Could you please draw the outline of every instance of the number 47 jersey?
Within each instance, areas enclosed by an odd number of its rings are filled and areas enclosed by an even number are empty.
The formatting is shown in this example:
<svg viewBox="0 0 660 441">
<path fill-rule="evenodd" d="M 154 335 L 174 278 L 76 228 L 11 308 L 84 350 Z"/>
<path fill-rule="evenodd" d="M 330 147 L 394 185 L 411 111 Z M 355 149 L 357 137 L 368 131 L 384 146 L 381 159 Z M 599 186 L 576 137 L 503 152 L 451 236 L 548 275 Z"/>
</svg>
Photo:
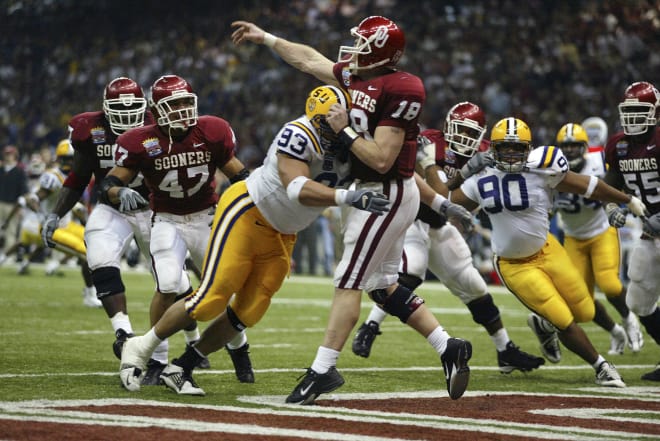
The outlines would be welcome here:
<svg viewBox="0 0 660 441">
<path fill-rule="evenodd" d="M 568 170 L 568 162 L 559 148 L 552 146 L 542 146 L 530 151 L 524 172 L 518 173 L 508 173 L 493 167 L 488 167 L 480 173 L 469 178 L 462 184 L 461 189 L 467 197 L 479 203 L 487 213 L 496 233 L 491 237 L 493 252 L 498 256 L 510 259 L 518 259 L 528 257 L 539 251 L 545 243 L 549 229 L 549 215 L 552 209 L 554 188 L 563 180 Z"/>
</svg>

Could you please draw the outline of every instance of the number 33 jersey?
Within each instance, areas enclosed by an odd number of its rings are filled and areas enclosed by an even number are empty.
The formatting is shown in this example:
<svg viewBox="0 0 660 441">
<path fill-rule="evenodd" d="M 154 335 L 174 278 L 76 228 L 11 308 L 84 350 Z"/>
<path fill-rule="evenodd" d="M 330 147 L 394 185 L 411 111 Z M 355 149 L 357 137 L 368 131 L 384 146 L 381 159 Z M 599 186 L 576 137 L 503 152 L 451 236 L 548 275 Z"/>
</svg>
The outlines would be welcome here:
<svg viewBox="0 0 660 441">
<path fill-rule="evenodd" d="M 554 188 L 563 180 L 568 170 L 568 162 L 560 149 L 553 146 L 542 146 L 530 151 L 525 170 L 521 173 L 507 173 L 492 167 L 488 167 L 480 173 L 471 177 L 462 184 L 461 189 L 467 197 L 479 203 L 481 207 L 489 216 L 494 232 L 491 239 L 493 251 L 498 256 L 510 259 L 519 259 L 531 256 L 539 251 L 545 243 L 549 229 L 549 215 L 552 209 Z"/>
<path fill-rule="evenodd" d="M 321 213 L 327 207 L 305 206 L 288 198 L 286 189 L 280 179 L 278 169 L 278 154 L 285 155 L 308 164 L 311 179 L 332 188 L 345 186 L 349 177 L 350 164 L 341 162 L 336 158 L 334 153 L 323 150 L 320 144 L 318 134 L 305 116 L 284 125 L 277 134 L 272 142 L 263 165 L 252 172 L 246 181 L 249 194 L 263 215 L 273 227 L 281 233 L 294 234 L 310 225 Z"/>
</svg>

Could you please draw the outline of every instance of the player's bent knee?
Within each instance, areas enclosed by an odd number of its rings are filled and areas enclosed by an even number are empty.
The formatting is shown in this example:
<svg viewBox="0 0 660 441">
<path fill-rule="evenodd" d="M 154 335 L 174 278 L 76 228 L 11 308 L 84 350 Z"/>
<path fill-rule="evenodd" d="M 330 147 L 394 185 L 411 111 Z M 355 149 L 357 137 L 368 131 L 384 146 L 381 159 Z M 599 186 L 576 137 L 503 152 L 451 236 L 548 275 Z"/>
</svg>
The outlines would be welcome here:
<svg viewBox="0 0 660 441">
<path fill-rule="evenodd" d="M 227 315 L 228 318 L 230 323 L 234 329 L 240 332 L 244 331 L 248 326 L 240 320 L 232 308 L 228 305 L 226 309 Z"/>
<path fill-rule="evenodd" d="M 468 303 L 467 306 L 471 313 L 474 321 L 478 324 L 485 326 L 489 325 L 500 319 L 500 312 L 498 308 L 494 303 L 491 294 L 487 294 Z"/>
<path fill-rule="evenodd" d="M 379 289 L 369 292 L 370 298 L 378 304 L 389 314 L 399 318 L 401 322 L 406 323 L 409 318 L 425 301 L 413 292 L 401 285 L 399 285 L 389 296 L 385 289 Z"/>
<path fill-rule="evenodd" d="M 117 294 L 123 293 L 126 291 L 120 275 L 120 270 L 115 267 L 102 267 L 92 270 L 92 279 L 97 291 L 97 296 L 99 299 Z"/>
<path fill-rule="evenodd" d="M 423 280 L 421 278 L 411 274 L 399 273 L 398 283 L 403 286 L 412 291 L 413 291 L 422 284 Z"/>
</svg>

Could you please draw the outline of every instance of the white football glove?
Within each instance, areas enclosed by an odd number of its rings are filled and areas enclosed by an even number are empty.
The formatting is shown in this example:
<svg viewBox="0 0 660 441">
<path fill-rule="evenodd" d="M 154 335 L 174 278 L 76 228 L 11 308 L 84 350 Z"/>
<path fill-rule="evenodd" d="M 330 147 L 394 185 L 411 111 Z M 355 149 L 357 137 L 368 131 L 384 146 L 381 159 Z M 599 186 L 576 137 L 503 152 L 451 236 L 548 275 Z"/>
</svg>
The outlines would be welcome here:
<svg viewBox="0 0 660 441">
<path fill-rule="evenodd" d="M 631 213 L 627 208 L 623 208 L 614 203 L 610 203 L 605 206 L 605 211 L 607 215 L 609 224 L 616 228 L 620 228 L 624 226 L 626 222 L 627 213 Z"/>
<path fill-rule="evenodd" d="M 489 152 L 478 152 L 471 158 L 468 161 L 459 171 L 464 180 L 468 179 L 471 176 L 478 173 L 488 166 L 492 166 L 494 164 L 494 160 L 492 156 Z"/>
<path fill-rule="evenodd" d="M 417 137 L 417 152 L 416 159 L 422 169 L 423 170 L 432 165 L 436 165 L 436 144 L 426 137 L 421 135 Z"/>
<path fill-rule="evenodd" d="M 49 213 L 46 218 L 42 225 L 42 238 L 44 245 L 50 248 L 54 248 L 56 245 L 52 238 L 55 231 L 58 227 L 60 219 L 58 215 L 54 213 Z"/>
<path fill-rule="evenodd" d="M 626 205 L 632 214 L 638 217 L 643 217 L 647 215 L 648 211 L 645 205 L 641 200 L 634 196 L 632 196 L 630 202 Z"/>
<path fill-rule="evenodd" d="M 125 212 L 135 210 L 148 206 L 148 201 L 141 196 L 138 192 L 127 187 L 123 187 L 119 190 L 118 194 L 120 201 L 119 212 Z"/>
</svg>

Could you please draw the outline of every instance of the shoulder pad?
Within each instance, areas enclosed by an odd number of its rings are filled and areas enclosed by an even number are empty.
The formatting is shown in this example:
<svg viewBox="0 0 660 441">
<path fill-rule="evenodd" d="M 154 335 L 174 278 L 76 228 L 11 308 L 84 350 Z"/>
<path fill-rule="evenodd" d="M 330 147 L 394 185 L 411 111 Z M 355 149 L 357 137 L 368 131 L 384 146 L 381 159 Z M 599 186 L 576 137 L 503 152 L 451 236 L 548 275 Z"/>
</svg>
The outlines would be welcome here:
<svg viewBox="0 0 660 441">
<path fill-rule="evenodd" d="M 527 164 L 527 168 L 531 171 L 538 169 L 563 173 L 568 172 L 568 162 L 561 150 L 555 146 L 540 146 L 531 151 L 528 157 Z"/>
</svg>

